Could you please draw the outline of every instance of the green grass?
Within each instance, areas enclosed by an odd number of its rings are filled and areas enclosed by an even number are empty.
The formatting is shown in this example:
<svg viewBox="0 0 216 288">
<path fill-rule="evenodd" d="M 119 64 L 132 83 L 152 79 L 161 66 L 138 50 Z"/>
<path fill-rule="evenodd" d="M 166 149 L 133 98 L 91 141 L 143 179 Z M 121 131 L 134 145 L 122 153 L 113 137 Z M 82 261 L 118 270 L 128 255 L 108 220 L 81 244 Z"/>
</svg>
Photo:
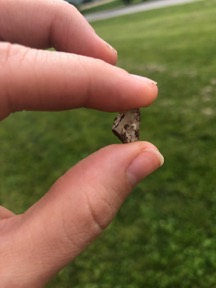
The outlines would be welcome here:
<svg viewBox="0 0 216 288">
<path fill-rule="evenodd" d="M 95 30 L 119 51 L 119 65 L 133 73 L 141 74 L 152 78 L 158 82 L 159 90 L 159 98 L 152 106 L 142 110 L 142 138 L 156 144 L 165 156 L 166 161 L 164 167 L 138 186 L 125 203 L 112 224 L 98 240 L 92 245 L 73 263 L 58 274 L 48 287 L 61 288 L 71 287 L 82 288 L 203 288 L 216 287 L 216 177 L 216 115 L 215 111 L 216 101 L 216 42 L 215 38 L 216 24 L 216 0 L 207 0 L 196 3 L 161 9 L 94 23 Z M 110 130 L 114 114 L 104 113 L 83 109 L 69 112 L 47 113 L 37 113 L 25 112 L 13 115 L 1 123 L 0 128 L 1 147 L 0 152 L 0 203 L 19 213 L 41 197 L 58 176 L 79 160 L 101 147 L 117 141 L 111 133 L 106 132 Z M 92 124 L 97 127 L 96 131 L 91 130 Z"/>
</svg>

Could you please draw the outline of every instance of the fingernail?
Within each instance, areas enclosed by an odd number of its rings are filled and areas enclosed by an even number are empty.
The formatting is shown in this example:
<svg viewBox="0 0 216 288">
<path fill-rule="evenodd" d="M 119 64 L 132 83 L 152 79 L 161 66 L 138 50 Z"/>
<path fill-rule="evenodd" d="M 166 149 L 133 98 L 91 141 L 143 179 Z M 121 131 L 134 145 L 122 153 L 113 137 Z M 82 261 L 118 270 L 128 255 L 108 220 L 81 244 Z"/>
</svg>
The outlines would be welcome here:
<svg viewBox="0 0 216 288">
<path fill-rule="evenodd" d="M 136 185 L 139 182 L 148 175 L 155 171 L 156 170 L 163 165 L 164 161 L 164 157 L 162 155 L 158 150 L 154 149 L 147 149 L 143 151 L 132 161 L 132 162 L 127 170 L 128 178 L 132 186 Z"/>
<path fill-rule="evenodd" d="M 131 76 L 132 76 L 136 79 L 143 82 L 157 86 L 157 82 L 153 81 L 153 80 L 146 77 L 141 76 L 139 75 L 131 74 Z"/>
</svg>

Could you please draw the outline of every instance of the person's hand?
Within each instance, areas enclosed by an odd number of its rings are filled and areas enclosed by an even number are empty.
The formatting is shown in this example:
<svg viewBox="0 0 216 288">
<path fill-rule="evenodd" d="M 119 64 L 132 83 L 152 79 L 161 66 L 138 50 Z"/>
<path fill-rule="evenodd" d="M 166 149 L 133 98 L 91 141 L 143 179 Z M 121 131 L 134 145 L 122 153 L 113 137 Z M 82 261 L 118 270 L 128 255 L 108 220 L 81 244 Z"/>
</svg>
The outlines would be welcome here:
<svg viewBox="0 0 216 288">
<path fill-rule="evenodd" d="M 90 26 L 74 7 L 61 0 L 0 0 L 0 119 L 4 118 L 13 112 L 24 110 L 60 110 L 84 107 L 99 109 L 105 111 L 121 111 L 148 105 L 157 97 L 157 88 L 153 81 L 145 78 L 132 76 L 125 71 L 112 65 L 116 63 L 117 57 L 116 51 L 98 37 Z M 22 215 L 16 215 L 0 205 L 0 288 L 43 287 L 51 277 L 79 254 L 111 221 L 122 203 L 134 186 L 142 179 L 161 166 L 163 159 L 156 147 L 146 142 L 139 142 L 131 144 L 111 145 L 96 152 L 73 167 L 53 185 L 49 192 Z M 53 46 L 59 52 L 39 50 Z"/>
</svg>

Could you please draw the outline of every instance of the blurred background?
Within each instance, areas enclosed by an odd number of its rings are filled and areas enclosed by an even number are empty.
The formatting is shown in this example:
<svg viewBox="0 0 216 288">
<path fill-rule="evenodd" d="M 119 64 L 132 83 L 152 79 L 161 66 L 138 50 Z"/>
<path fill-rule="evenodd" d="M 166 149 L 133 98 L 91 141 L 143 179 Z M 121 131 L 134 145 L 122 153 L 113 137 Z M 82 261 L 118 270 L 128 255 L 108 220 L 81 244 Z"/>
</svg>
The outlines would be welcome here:
<svg viewBox="0 0 216 288">
<path fill-rule="evenodd" d="M 216 153 L 216 36 L 216 0 L 206 0 L 170 7 L 157 9 L 91 23 L 98 34 L 118 50 L 119 58 L 118 65 L 132 73 L 149 77 L 158 82 L 159 96 L 153 106 L 142 109 L 142 118 L 141 139 L 153 142 L 165 156 L 165 166 L 149 177 L 138 186 L 124 204 L 113 222 L 100 238 L 72 263 L 58 274 L 47 287 L 106 288 L 138 288 L 149 287 L 169 288 L 216 287 Z M 80 160 L 100 148 L 118 141 L 111 131 L 113 120 L 116 114 L 83 109 L 72 111 L 51 113 L 41 112 L 24 112 L 15 114 L 1 122 L 0 129 L 1 148 L 0 153 L 0 204 L 20 214 L 41 197 L 59 176 Z M 96 7 L 79 6 L 80 11 L 85 15 L 103 9 L 115 9 L 111 5 L 122 5 L 121 0 L 116 0 Z"/>
<path fill-rule="evenodd" d="M 79 9 L 80 11 L 84 11 L 88 12 L 93 11 L 103 11 L 112 8 L 119 8 L 123 6 L 124 5 L 136 4 L 146 2 L 151 2 L 153 1 L 145 0 L 63 0 L 73 5 Z M 159 1 L 157 0 L 152 0 L 155 1 Z"/>
</svg>

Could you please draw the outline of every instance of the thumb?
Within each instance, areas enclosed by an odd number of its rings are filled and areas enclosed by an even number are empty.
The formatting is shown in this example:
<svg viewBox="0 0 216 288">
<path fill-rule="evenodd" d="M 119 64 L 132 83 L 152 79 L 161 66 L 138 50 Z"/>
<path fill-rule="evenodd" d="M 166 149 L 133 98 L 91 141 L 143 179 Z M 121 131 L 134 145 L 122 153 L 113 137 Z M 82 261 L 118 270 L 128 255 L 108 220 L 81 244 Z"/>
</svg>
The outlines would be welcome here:
<svg viewBox="0 0 216 288">
<path fill-rule="evenodd" d="M 22 228 L 22 234 L 25 238 L 22 255 L 25 259 L 18 262 L 26 265 L 25 270 L 32 266 L 31 273 L 36 273 L 31 277 L 44 282 L 74 258 L 110 223 L 120 206 L 131 190 L 133 186 L 143 178 L 158 168 L 163 164 L 163 158 L 159 152 L 152 144 L 145 142 L 137 142 L 129 144 L 112 145 L 98 151 L 80 162 L 71 169 L 57 181 L 46 195 L 23 215 Z M 30 243 L 30 247 L 26 247 L 26 243 Z"/>
</svg>

